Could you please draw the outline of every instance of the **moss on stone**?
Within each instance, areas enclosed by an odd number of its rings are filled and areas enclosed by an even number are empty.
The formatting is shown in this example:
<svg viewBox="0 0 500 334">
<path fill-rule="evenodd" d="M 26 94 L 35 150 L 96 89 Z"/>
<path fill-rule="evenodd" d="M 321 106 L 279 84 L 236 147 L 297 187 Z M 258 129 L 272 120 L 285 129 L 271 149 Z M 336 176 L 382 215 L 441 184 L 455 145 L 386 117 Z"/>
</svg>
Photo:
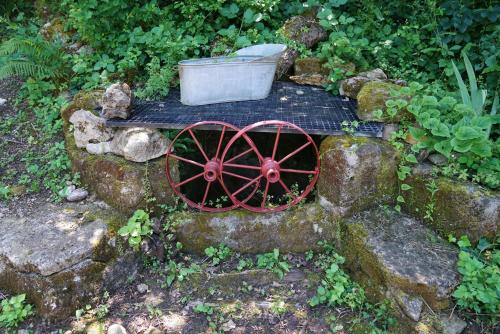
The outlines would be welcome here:
<svg viewBox="0 0 500 334">
<path fill-rule="evenodd" d="M 343 136 L 329 136 L 320 145 L 321 169 L 317 187 L 320 198 L 328 210 L 337 214 L 339 218 L 349 216 L 378 204 L 388 204 L 393 202 L 397 191 L 397 168 L 399 157 L 393 147 L 388 143 L 379 139 L 363 137 Z"/>
<path fill-rule="evenodd" d="M 179 224 L 176 228 L 177 237 L 187 250 L 202 254 L 205 248 L 222 243 L 241 253 L 257 253 L 268 252 L 277 247 L 283 252 L 302 252 L 312 249 L 318 249 L 317 241 L 324 240 L 334 241 L 337 225 L 320 207 L 318 203 L 308 203 L 290 209 L 285 212 L 261 214 L 243 210 L 233 210 L 229 212 L 214 214 L 200 212 L 196 213 L 177 213 L 170 216 L 170 220 Z"/>
<path fill-rule="evenodd" d="M 457 236 L 466 235 L 473 241 L 477 241 L 483 236 L 493 239 L 498 231 L 498 223 L 500 219 L 500 197 L 498 193 L 468 182 L 454 180 L 444 177 L 433 178 L 429 175 L 412 175 L 404 181 L 413 188 L 405 194 L 405 202 L 403 206 L 404 210 L 422 219 L 428 225 L 445 237 L 451 234 Z M 433 180 L 438 188 L 433 201 L 425 185 Z M 428 204 L 434 204 L 434 209 L 432 215 L 432 220 L 425 218 Z"/>
<path fill-rule="evenodd" d="M 358 103 L 357 116 L 362 120 L 384 122 L 388 121 L 397 122 L 406 114 L 404 113 L 395 116 L 394 119 L 390 119 L 386 116 L 378 117 L 373 114 L 377 110 L 386 110 L 385 102 L 392 98 L 390 94 L 391 90 L 398 91 L 403 87 L 392 83 L 380 81 L 372 81 L 363 85 L 357 96 Z"/>
<path fill-rule="evenodd" d="M 165 160 L 160 158 L 149 161 L 148 164 L 132 162 L 113 154 L 93 155 L 77 147 L 70 125 L 69 120 L 73 112 L 80 109 L 93 110 L 99 105 L 102 91 L 79 92 L 71 103 L 62 113 L 64 122 L 65 146 L 69 157 L 72 163 L 72 169 L 74 173 L 79 173 L 82 183 L 108 204 L 128 215 L 141 208 L 152 206 L 156 211 L 158 204 L 175 205 L 175 196 L 168 183 L 165 173 Z M 175 159 L 171 164 L 171 170 L 174 180 L 179 177 L 178 164 Z M 157 200 L 152 205 L 147 197 L 152 197 Z"/>
<path fill-rule="evenodd" d="M 396 289 L 413 296 L 421 296 L 434 309 L 443 309 L 448 306 L 451 292 L 458 279 L 455 266 L 456 256 L 454 249 L 441 240 L 436 240 L 437 244 L 431 245 L 429 239 L 430 231 L 426 231 L 420 224 L 404 216 L 380 209 L 369 211 L 342 223 L 343 233 L 341 252 L 346 257 L 346 264 L 353 277 L 364 287 L 370 300 L 379 302 L 387 298 L 389 289 Z M 411 256 L 415 257 L 413 264 L 415 271 L 411 268 Z M 440 270 L 433 268 L 439 263 Z M 402 242 L 408 243 L 408 247 L 404 244 L 398 245 Z"/>
</svg>

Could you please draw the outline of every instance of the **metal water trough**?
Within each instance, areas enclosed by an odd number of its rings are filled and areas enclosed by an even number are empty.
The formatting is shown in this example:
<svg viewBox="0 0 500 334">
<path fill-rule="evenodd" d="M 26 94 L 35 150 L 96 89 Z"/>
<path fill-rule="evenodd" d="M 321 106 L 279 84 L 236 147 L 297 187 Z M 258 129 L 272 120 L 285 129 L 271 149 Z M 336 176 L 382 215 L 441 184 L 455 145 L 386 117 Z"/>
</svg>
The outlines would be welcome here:
<svg viewBox="0 0 500 334">
<path fill-rule="evenodd" d="M 282 52 L 286 50 L 286 45 L 278 44 L 261 44 L 237 50 L 235 56 L 216 57 L 179 61 L 181 103 L 188 105 L 201 105 L 236 101 L 255 100 L 264 99 L 269 95 L 276 70 L 278 60 Z"/>
</svg>

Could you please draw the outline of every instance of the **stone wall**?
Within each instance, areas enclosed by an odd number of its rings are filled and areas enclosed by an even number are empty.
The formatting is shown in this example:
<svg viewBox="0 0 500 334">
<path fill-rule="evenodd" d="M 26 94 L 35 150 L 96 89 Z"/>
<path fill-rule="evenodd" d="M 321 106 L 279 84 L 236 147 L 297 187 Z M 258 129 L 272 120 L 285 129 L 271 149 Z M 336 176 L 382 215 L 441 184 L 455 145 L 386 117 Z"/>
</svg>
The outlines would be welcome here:
<svg viewBox="0 0 500 334">
<path fill-rule="evenodd" d="M 171 205 L 175 203 L 174 194 L 169 185 L 166 176 L 166 165 L 164 157 L 152 160 L 147 163 L 136 163 L 113 154 L 96 155 L 88 153 L 85 149 L 81 149 L 76 146 L 69 119 L 74 112 L 81 109 L 92 111 L 98 106 L 102 91 L 93 92 L 82 92 L 76 95 L 72 103 L 63 111 L 62 115 L 64 120 L 66 149 L 72 164 L 73 171 L 79 173 L 82 183 L 109 205 L 129 215 L 138 209 L 145 208 L 149 198 L 156 198 L 155 204 L 164 204 Z M 178 175 L 177 161 L 171 161 L 171 172 L 174 178 Z"/>
</svg>

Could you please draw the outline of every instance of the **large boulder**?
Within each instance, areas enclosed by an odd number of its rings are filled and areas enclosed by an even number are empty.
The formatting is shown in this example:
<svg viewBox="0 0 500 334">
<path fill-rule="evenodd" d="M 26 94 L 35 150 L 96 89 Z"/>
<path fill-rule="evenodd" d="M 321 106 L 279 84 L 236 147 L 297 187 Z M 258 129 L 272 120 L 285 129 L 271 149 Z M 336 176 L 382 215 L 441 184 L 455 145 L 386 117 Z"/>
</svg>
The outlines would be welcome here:
<svg viewBox="0 0 500 334">
<path fill-rule="evenodd" d="M 97 143 L 109 141 L 113 138 L 114 133 L 113 129 L 105 127 L 105 119 L 102 118 L 95 115 L 89 110 L 79 109 L 73 113 L 69 120 L 69 122 L 73 124 L 75 143 L 78 148 L 85 148 L 88 143 Z"/>
<path fill-rule="evenodd" d="M 128 275 L 133 276 L 138 267 L 135 257 L 121 254 L 118 249 L 125 249 L 114 236 L 118 228 L 126 222 L 127 218 L 101 204 L 88 202 L 84 204 L 73 204 L 55 205 L 48 203 L 38 208 L 33 215 L 22 218 L 12 216 L 0 220 L 0 289 L 13 293 L 26 293 L 30 303 L 35 304 L 37 313 L 45 318 L 61 320 L 74 315 L 74 311 L 89 302 L 91 298 L 97 296 L 105 289 L 109 291 L 126 283 Z M 123 272 L 127 272 L 127 275 L 116 275 Z"/>
<path fill-rule="evenodd" d="M 400 318 L 406 319 L 410 322 L 419 321 L 426 304 L 434 310 L 441 310 L 446 308 L 450 305 L 452 293 L 461 280 L 456 268 L 457 252 L 456 248 L 446 242 L 420 222 L 412 217 L 400 214 L 390 209 L 376 208 L 356 215 L 344 223 L 341 252 L 346 258 L 346 265 L 353 276 L 365 289 L 368 297 L 376 302 L 389 298 L 399 313 Z"/>
<path fill-rule="evenodd" d="M 358 73 L 355 77 L 351 77 L 341 81 L 339 87 L 339 94 L 354 99 L 356 99 L 362 87 L 367 83 L 373 81 L 387 81 L 387 75 L 380 69 L 374 69 L 372 70 Z"/>
<path fill-rule="evenodd" d="M 308 48 L 312 48 L 319 42 L 327 38 L 327 33 L 313 18 L 304 16 L 294 16 L 285 22 L 281 30 L 285 37 L 297 42 L 303 44 Z M 299 52 L 294 49 L 287 49 L 282 55 L 279 60 L 276 75 L 278 79 L 283 75 L 286 74 L 293 65 L 295 60 L 299 56 Z"/>
<path fill-rule="evenodd" d="M 402 87 L 402 86 L 387 82 L 377 81 L 371 81 L 363 85 L 357 96 L 358 103 L 357 114 L 358 118 L 365 121 L 370 121 L 385 122 L 390 121 L 397 122 L 406 114 L 404 113 L 399 114 L 390 119 L 386 115 L 379 117 L 374 113 L 378 110 L 385 110 L 387 101 L 394 98 L 391 94 L 391 91 L 399 91 Z"/>
<path fill-rule="evenodd" d="M 127 128 L 118 130 L 112 141 L 93 144 L 91 143 L 86 145 L 86 148 L 89 153 L 96 154 L 113 153 L 122 156 L 127 160 L 137 162 L 144 162 L 163 156 L 166 152 L 170 141 L 160 133 L 157 129 L 143 128 Z"/>
<path fill-rule="evenodd" d="M 398 183 L 397 179 L 398 155 L 392 146 L 383 140 L 372 138 L 345 136 L 329 136 L 320 145 L 321 165 L 321 172 L 318 179 L 317 188 L 320 203 L 323 207 L 336 216 L 345 217 L 379 204 L 386 204 L 392 202 L 397 191 Z"/>
<path fill-rule="evenodd" d="M 413 169 L 412 173 L 404 182 L 413 188 L 404 194 L 405 202 L 402 207 L 405 211 L 422 219 L 435 230 L 445 237 L 449 234 L 457 236 L 466 235 L 473 241 L 477 241 L 483 236 L 493 239 L 498 232 L 500 220 L 500 192 L 491 191 L 470 182 L 454 180 L 444 177 L 435 178 L 431 176 L 432 166 L 425 164 L 420 164 Z M 431 181 L 438 187 L 433 199 L 427 186 Z M 427 215 L 429 203 L 434 207 L 430 214 L 432 219 L 423 219 Z"/>
<path fill-rule="evenodd" d="M 268 252 L 276 248 L 285 253 L 290 252 L 304 252 L 308 250 L 317 248 L 317 242 L 321 240 L 333 240 L 338 226 L 335 222 L 331 221 L 322 208 L 316 203 L 299 205 L 283 212 L 261 214 L 243 210 L 234 210 L 216 215 L 202 212 L 180 212 L 169 218 L 177 225 L 176 230 L 177 237 L 187 250 L 202 254 L 205 248 L 223 243 L 235 251 L 246 253 L 259 253 Z"/>
<path fill-rule="evenodd" d="M 120 118 L 127 119 L 130 114 L 130 107 L 132 100 L 132 93 L 130 87 L 125 83 L 116 83 L 108 87 L 102 97 L 101 106 L 102 104 L 102 111 L 101 116 L 108 119 L 115 118 Z"/>
<path fill-rule="evenodd" d="M 111 206 L 127 214 L 132 214 L 135 210 L 156 204 L 174 205 L 175 201 L 175 195 L 168 183 L 165 173 L 165 160 L 161 158 L 151 160 L 147 163 L 136 163 L 111 154 L 93 155 L 77 147 L 68 121 L 76 110 L 81 109 L 92 110 L 98 106 L 102 95 L 102 91 L 96 92 L 82 92 L 76 95 L 73 101 L 62 112 L 62 117 L 64 121 L 65 144 L 68 155 L 72 163 L 72 170 L 79 173 L 82 183 L 92 192 Z M 177 160 L 171 162 L 171 173 L 174 179 L 178 178 Z M 154 203 L 149 201 L 154 198 Z"/>
<path fill-rule="evenodd" d="M 314 18 L 307 17 L 303 16 L 295 16 L 287 20 L 281 29 L 282 29 L 283 35 L 288 38 L 297 42 L 305 45 L 305 47 L 310 48 L 314 47 L 318 42 L 325 40 L 328 36 L 327 32 L 322 28 L 320 24 L 316 22 Z"/>
</svg>

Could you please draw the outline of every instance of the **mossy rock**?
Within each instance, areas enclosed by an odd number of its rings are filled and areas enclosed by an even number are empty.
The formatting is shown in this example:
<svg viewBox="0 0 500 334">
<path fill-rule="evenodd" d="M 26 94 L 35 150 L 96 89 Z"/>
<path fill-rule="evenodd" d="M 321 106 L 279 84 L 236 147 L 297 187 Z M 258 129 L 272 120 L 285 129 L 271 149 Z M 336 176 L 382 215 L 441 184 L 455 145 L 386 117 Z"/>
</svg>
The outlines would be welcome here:
<svg viewBox="0 0 500 334">
<path fill-rule="evenodd" d="M 326 62 L 316 57 L 308 57 L 302 58 L 296 60 L 294 64 L 294 75 L 314 74 L 329 75 L 329 70 L 326 68 L 324 66 Z"/>
<path fill-rule="evenodd" d="M 234 250 L 243 253 L 262 253 L 271 251 L 276 248 L 285 253 L 290 252 L 304 252 L 311 249 L 318 249 L 317 242 L 321 240 L 333 240 L 337 234 L 338 226 L 321 208 L 316 202 L 297 206 L 283 212 L 271 213 L 255 213 L 245 210 L 233 210 L 228 212 L 216 214 L 197 212 L 181 212 L 171 216 L 171 220 L 177 224 L 176 230 L 177 238 L 184 246 L 186 250 L 202 254 L 205 248 L 223 243 Z"/>
<path fill-rule="evenodd" d="M 357 114 L 359 119 L 367 121 L 388 122 L 388 121 L 397 122 L 407 115 L 407 111 L 397 115 L 393 118 L 390 118 L 386 115 L 379 117 L 375 115 L 375 111 L 380 110 L 384 111 L 386 107 L 385 103 L 389 100 L 394 98 L 390 94 L 391 90 L 398 91 L 403 87 L 392 83 L 379 81 L 371 81 L 362 85 L 362 87 L 357 96 L 358 103 Z"/>
<path fill-rule="evenodd" d="M 413 298 L 423 298 L 427 304 L 435 310 L 443 309 L 449 306 L 451 298 L 451 294 L 459 282 L 460 278 L 456 268 L 457 250 L 427 228 L 420 222 L 409 216 L 403 215 L 389 209 L 378 208 L 363 212 L 344 222 L 341 244 L 341 252 L 346 258 L 346 265 L 354 278 L 364 286 L 368 297 L 374 301 L 381 301 L 388 297 L 393 299 L 394 303 L 401 304 L 401 298 L 394 298 L 399 291 Z"/>
<path fill-rule="evenodd" d="M 467 235 L 474 243 L 482 237 L 495 238 L 500 220 L 500 193 L 469 182 L 455 180 L 444 177 L 434 178 L 427 174 L 420 172 L 425 170 L 424 165 L 415 167 L 412 174 L 404 182 L 413 188 L 404 194 L 405 202 L 402 208 L 407 212 L 420 218 L 428 225 L 445 237 L 451 234 L 456 236 Z M 431 181 L 435 182 L 438 189 L 433 200 L 426 186 Z M 425 218 L 428 204 L 433 204 L 434 208 L 431 213 L 432 220 Z"/>
<path fill-rule="evenodd" d="M 36 215 L 22 219 L 10 218 L 0 222 L 1 239 L 6 242 L 0 242 L 0 289 L 14 294 L 26 292 L 29 302 L 35 305 L 37 314 L 52 320 L 61 320 L 74 315 L 74 311 L 102 292 L 104 286 L 109 291 L 118 284 L 122 285 L 126 283 L 127 275 L 117 275 L 119 268 L 126 267 L 127 274 L 131 275 L 137 265 L 135 258 L 127 257 L 125 262 L 122 257 L 123 243 L 115 238 L 114 230 L 119 225 L 123 225 L 128 219 L 115 211 L 90 202 L 82 203 L 69 203 L 57 206 L 49 203 L 37 208 Z"/>
<path fill-rule="evenodd" d="M 301 16 L 295 16 L 287 20 L 281 29 L 286 37 L 303 44 L 308 48 L 312 48 L 314 46 L 319 42 L 326 39 L 328 36 L 327 32 L 313 19 L 309 17 Z"/>
<path fill-rule="evenodd" d="M 95 155 L 89 154 L 85 149 L 80 149 L 76 146 L 74 137 L 68 120 L 76 110 L 83 109 L 92 111 L 99 106 L 102 91 L 79 92 L 71 104 L 61 112 L 64 123 L 66 149 L 72 164 L 72 171 L 79 174 L 83 184 L 108 204 L 126 214 L 132 214 L 135 210 L 158 204 L 173 205 L 175 201 L 175 195 L 168 183 L 165 173 L 165 167 L 166 163 L 164 158 L 155 159 L 145 163 L 135 163 L 113 154 Z M 174 179 L 178 178 L 177 161 L 172 160 L 170 166 Z M 148 200 L 155 198 L 154 204 Z"/>
<path fill-rule="evenodd" d="M 338 217 L 345 217 L 364 210 L 378 204 L 388 204 L 393 202 L 397 189 L 397 168 L 399 161 L 399 156 L 390 144 L 380 139 L 373 138 L 346 136 L 331 136 L 322 141 L 320 148 L 321 164 L 321 171 L 317 185 L 318 194 L 322 207 Z"/>
</svg>

